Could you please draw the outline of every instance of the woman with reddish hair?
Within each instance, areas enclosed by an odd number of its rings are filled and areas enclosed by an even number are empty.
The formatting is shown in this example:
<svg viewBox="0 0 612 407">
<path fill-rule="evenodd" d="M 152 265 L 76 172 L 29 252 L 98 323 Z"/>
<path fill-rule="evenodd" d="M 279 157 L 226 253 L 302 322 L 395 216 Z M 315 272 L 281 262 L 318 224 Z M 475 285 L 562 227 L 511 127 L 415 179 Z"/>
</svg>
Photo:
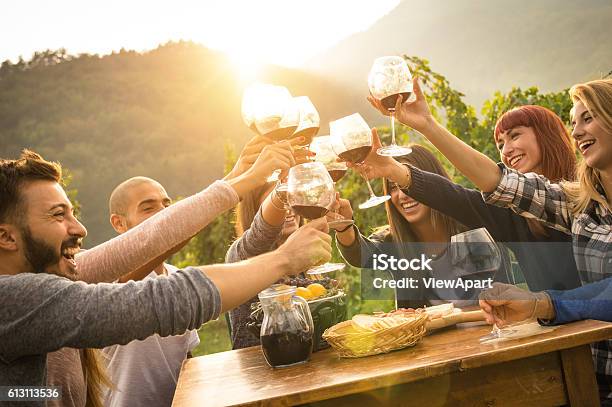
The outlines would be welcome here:
<svg viewBox="0 0 612 407">
<path fill-rule="evenodd" d="M 567 130 L 558 116 L 547 108 L 535 105 L 525 105 L 513 109 L 503 114 L 498 120 L 495 127 L 494 138 L 502 160 L 503 164 L 522 172 L 534 172 L 542 175 L 555 182 L 563 180 L 571 180 L 575 179 L 576 161 L 573 145 Z"/>
<path fill-rule="evenodd" d="M 361 169 L 371 178 L 382 177 L 397 184 L 406 195 L 421 203 L 455 219 L 470 229 L 485 227 L 496 242 L 504 243 L 513 251 L 529 288 L 538 291 L 549 289 L 572 289 L 581 285 L 571 248 L 571 236 L 565 233 L 546 226 L 540 222 L 520 216 L 510 209 L 488 205 L 483 201 L 480 191 L 466 188 L 445 178 L 375 153 L 379 143 L 378 135 L 374 134 L 375 145 Z M 558 116 L 550 110 L 540 106 L 529 105 L 515 108 L 502 115 L 496 124 L 494 138 L 504 165 L 522 172 L 535 172 L 556 182 L 575 179 L 576 158 L 569 133 Z M 389 113 L 377 100 L 370 100 L 383 113 Z"/>
</svg>

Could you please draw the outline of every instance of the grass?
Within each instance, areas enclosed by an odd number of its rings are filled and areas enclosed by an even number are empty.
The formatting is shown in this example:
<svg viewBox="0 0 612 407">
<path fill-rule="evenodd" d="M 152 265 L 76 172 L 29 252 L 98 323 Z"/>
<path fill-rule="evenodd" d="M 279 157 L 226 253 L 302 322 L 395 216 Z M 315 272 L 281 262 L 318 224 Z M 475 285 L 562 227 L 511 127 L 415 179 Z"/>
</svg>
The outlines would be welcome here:
<svg viewBox="0 0 612 407">
<path fill-rule="evenodd" d="M 226 322 L 225 314 L 222 314 L 217 320 L 211 321 L 205 324 L 197 331 L 200 338 L 200 344 L 194 349 L 192 353 L 194 357 L 198 356 L 202 356 L 215 353 L 231 350 L 232 347 L 228 328 Z"/>
</svg>

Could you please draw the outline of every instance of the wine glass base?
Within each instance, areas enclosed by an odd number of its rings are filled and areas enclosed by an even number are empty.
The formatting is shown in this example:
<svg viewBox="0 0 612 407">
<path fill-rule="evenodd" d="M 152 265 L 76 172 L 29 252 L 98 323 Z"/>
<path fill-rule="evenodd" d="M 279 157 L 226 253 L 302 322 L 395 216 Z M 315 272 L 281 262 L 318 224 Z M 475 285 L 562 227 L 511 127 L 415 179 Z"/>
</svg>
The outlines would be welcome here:
<svg viewBox="0 0 612 407">
<path fill-rule="evenodd" d="M 371 208 L 375 206 L 377 206 L 385 202 L 391 198 L 388 194 L 384 196 L 373 196 L 369 199 L 359 205 L 359 209 L 366 209 Z"/>
<path fill-rule="evenodd" d="M 408 147 L 396 145 L 390 145 L 382 147 L 377 150 L 377 154 L 383 156 L 389 156 L 394 157 L 407 155 L 411 153 L 412 149 Z"/>
<path fill-rule="evenodd" d="M 343 263 L 326 263 L 324 264 L 310 269 L 305 273 L 308 275 L 318 275 L 341 270 L 345 268 L 347 266 Z"/>
</svg>

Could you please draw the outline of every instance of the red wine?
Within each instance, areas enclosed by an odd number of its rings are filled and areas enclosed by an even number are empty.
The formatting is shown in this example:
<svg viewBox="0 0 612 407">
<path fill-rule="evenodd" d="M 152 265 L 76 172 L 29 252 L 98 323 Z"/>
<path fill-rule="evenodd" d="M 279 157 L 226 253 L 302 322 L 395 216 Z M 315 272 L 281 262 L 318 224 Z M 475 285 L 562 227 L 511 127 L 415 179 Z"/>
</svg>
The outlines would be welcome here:
<svg viewBox="0 0 612 407">
<path fill-rule="evenodd" d="M 281 141 L 286 140 L 290 138 L 297 128 L 297 126 L 292 126 L 290 127 L 280 128 L 267 133 L 262 135 L 270 138 L 275 141 Z"/>
<path fill-rule="evenodd" d="M 344 160 L 354 163 L 360 163 L 364 161 L 367 156 L 370 152 L 372 147 L 370 146 L 363 146 L 354 149 L 348 150 L 344 152 L 339 154 L 339 157 Z"/>
<path fill-rule="evenodd" d="M 333 182 L 337 182 L 346 174 L 347 170 L 342 170 L 335 169 L 337 170 L 328 170 L 328 172 L 330 175 L 333 181 Z"/>
<path fill-rule="evenodd" d="M 312 205 L 296 205 L 291 207 L 294 213 L 307 219 L 317 219 L 322 217 L 326 215 L 329 209 L 324 207 Z"/>
<path fill-rule="evenodd" d="M 266 360 L 271 367 L 281 367 L 307 361 L 312 351 L 312 333 L 303 331 L 296 331 L 292 332 L 286 332 L 261 336 L 261 346 Z"/>
<path fill-rule="evenodd" d="M 395 108 L 396 103 L 399 96 L 400 94 L 402 97 L 402 103 L 406 102 L 409 97 L 410 97 L 412 92 L 402 92 L 402 93 L 391 95 L 386 97 L 382 99 L 381 100 L 382 105 L 388 110 L 394 110 Z"/>
<path fill-rule="evenodd" d="M 301 143 L 300 142 L 300 146 L 305 146 L 309 145 L 312 141 L 314 137 L 318 132 L 319 131 L 319 127 L 309 127 L 311 128 L 306 128 L 299 131 L 293 134 L 294 135 L 290 138 L 304 137 L 305 139 L 306 140 Z"/>
</svg>

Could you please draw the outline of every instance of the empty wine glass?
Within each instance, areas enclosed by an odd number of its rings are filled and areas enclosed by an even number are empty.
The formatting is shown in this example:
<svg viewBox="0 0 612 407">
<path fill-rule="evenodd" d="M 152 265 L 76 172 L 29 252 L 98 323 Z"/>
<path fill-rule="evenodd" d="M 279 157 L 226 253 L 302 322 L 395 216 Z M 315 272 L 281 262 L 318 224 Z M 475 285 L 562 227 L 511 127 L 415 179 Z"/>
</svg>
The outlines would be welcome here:
<svg viewBox="0 0 612 407">
<path fill-rule="evenodd" d="M 330 131 L 333 151 L 342 159 L 357 164 L 362 163 L 370 152 L 372 148 L 372 135 L 371 130 L 360 114 L 355 113 L 330 123 Z M 362 175 L 366 182 L 370 195 L 368 200 L 359 205 L 360 210 L 373 207 L 383 203 L 391 198 L 389 195 L 380 196 L 376 196 L 366 176 Z"/>
<path fill-rule="evenodd" d="M 390 112 L 392 137 L 391 145 L 382 147 L 377 150 L 377 153 L 384 156 L 402 156 L 411 153 L 411 148 L 397 145 L 395 137 L 395 107 L 398 97 L 402 95 L 402 102 L 406 102 L 411 95 L 413 90 L 412 77 L 409 69 L 404 59 L 398 56 L 384 56 L 376 59 L 373 64 L 368 77 L 368 83 L 370 92 L 374 98 L 379 99 L 383 106 Z"/>
<path fill-rule="evenodd" d="M 320 115 L 308 96 L 304 96 L 294 97 L 294 103 L 296 103 L 299 113 L 299 124 L 292 138 L 300 137 L 304 137 L 305 141 L 300 144 L 302 147 L 311 144 L 313 138 L 318 133 L 320 125 Z"/>
<path fill-rule="evenodd" d="M 323 164 L 327 170 L 334 183 L 334 188 L 337 181 L 338 181 L 347 173 L 347 167 L 345 163 L 336 161 L 338 157 L 333 150 L 330 136 L 318 136 L 313 139 L 309 149 L 316 154 L 314 160 Z M 329 222 L 329 227 L 333 229 L 340 230 L 355 223 L 352 219 L 341 219 L 340 215 L 337 215 L 338 219 Z"/>
<path fill-rule="evenodd" d="M 333 182 L 324 165 L 319 162 L 310 162 L 302 164 L 296 165 L 289 170 L 288 184 L 288 202 L 295 214 L 309 220 L 320 218 L 325 216 L 335 202 L 335 192 Z M 346 266 L 342 263 L 327 263 L 308 270 L 306 274 L 322 274 L 343 269 Z"/>
</svg>

